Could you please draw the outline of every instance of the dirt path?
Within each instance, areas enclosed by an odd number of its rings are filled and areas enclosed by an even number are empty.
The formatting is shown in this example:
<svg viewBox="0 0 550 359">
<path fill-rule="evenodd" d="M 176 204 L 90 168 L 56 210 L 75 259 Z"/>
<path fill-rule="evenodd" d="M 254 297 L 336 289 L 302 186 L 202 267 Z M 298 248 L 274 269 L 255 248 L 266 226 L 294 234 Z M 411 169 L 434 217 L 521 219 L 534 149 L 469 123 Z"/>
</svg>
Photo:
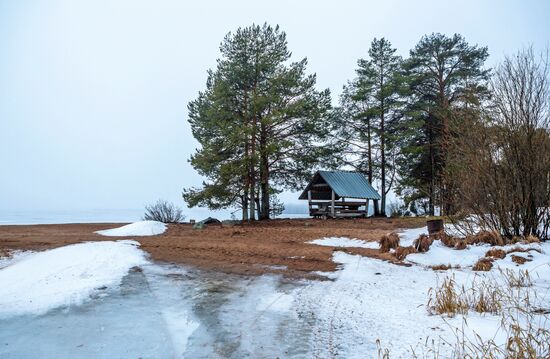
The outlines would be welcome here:
<svg viewBox="0 0 550 359">
<path fill-rule="evenodd" d="M 378 240 L 383 234 L 400 229 L 418 227 L 425 224 L 425 218 L 408 218 L 406 219 L 368 219 L 322 220 L 307 219 L 275 220 L 250 224 L 229 226 L 211 225 L 202 230 L 194 230 L 190 224 L 170 225 L 167 231 L 162 235 L 147 237 L 106 237 L 95 234 L 94 231 L 122 226 L 124 224 L 76 224 L 0 226 L 0 255 L 7 250 L 42 250 L 85 241 L 113 240 L 131 238 L 141 243 L 142 248 L 149 253 L 154 260 L 192 265 L 204 268 L 231 273 L 248 274 L 259 274 L 267 272 L 279 272 L 289 276 L 311 276 L 312 271 L 333 271 L 337 266 L 331 261 L 334 248 L 308 244 L 307 241 L 325 237 L 338 237 L 342 236 L 367 240 Z M 347 252 L 365 255 L 393 261 L 393 257 L 388 254 L 382 254 L 373 249 L 355 248 L 347 248 Z"/>
</svg>

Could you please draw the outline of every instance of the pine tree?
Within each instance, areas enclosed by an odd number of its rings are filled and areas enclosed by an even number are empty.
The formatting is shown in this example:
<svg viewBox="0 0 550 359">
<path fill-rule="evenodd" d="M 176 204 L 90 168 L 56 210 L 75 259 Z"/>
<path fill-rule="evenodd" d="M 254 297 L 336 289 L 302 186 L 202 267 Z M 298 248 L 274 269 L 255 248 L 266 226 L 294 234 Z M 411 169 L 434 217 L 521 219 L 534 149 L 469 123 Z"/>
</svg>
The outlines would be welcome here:
<svg viewBox="0 0 550 359">
<path fill-rule="evenodd" d="M 194 136 L 202 146 L 191 159 L 192 166 L 202 175 L 210 179 L 202 187 L 184 190 L 184 198 L 190 206 L 203 205 L 212 208 L 242 207 L 243 219 L 269 218 L 275 202 L 272 197 L 282 188 L 297 189 L 310 175 L 312 169 L 321 158 L 327 155 L 322 143 L 328 132 L 327 124 L 330 107 L 330 94 L 328 90 L 320 92 L 315 89 L 316 76 L 306 74 L 307 59 L 291 63 L 285 33 L 268 25 L 241 28 L 226 36 L 220 48 L 222 55 L 215 70 L 208 73 L 207 89 L 189 104 L 189 120 Z"/>
<path fill-rule="evenodd" d="M 351 165 L 358 170 L 367 171 L 369 182 L 379 179 L 380 183 L 381 201 L 381 207 L 375 202 L 375 215 L 386 216 L 386 196 L 391 189 L 393 182 L 393 174 L 388 180 L 388 172 L 393 171 L 393 161 L 396 151 L 395 142 L 397 137 L 393 135 L 399 114 L 400 102 L 399 95 L 401 58 L 395 54 L 396 50 L 387 39 L 374 39 L 371 44 L 368 60 L 362 59 L 358 60 L 357 78 L 345 86 L 341 100 L 341 121 L 347 122 L 347 127 L 341 126 L 337 134 L 347 156 L 347 164 Z"/>
<path fill-rule="evenodd" d="M 452 181 L 444 176 L 448 151 L 453 134 L 452 129 L 459 126 L 461 120 L 458 109 L 470 106 L 478 106 L 487 93 L 486 82 L 490 71 L 482 68 L 488 55 L 487 48 L 469 45 L 462 36 L 456 34 L 450 38 L 439 33 L 423 37 L 410 54 L 410 58 L 404 63 L 408 82 L 409 99 L 408 112 L 408 128 L 419 128 L 409 139 L 403 150 L 405 157 L 401 163 L 399 193 L 405 196 L 407 202 L 427 200 L 427 212 L 433 216 L 435 206 L 440 206 L 442 214 L 452 210 Z"/>
</svg>

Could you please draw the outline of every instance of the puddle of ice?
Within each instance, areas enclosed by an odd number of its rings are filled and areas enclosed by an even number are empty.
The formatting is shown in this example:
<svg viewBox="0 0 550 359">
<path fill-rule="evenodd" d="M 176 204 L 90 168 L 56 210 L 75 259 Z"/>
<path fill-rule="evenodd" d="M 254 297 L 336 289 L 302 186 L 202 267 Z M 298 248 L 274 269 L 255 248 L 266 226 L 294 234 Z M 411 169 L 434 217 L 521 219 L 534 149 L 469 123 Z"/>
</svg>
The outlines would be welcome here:
<svg viewBox="0 0 550 359">
<path fill-rule="evenodd" d="M 279 276 L 270 275 L 255 277 L 231 275 L 167 265 L 144 265 L 141 270 L 133 270 L 125 277 L 120 287 L 101 290 L 89 301 L 82 305 L 56 309 L 39 316 L 23 315 L 0 319 L 0 358 L 32 358 L 39 357 L 72 358 L 157 358 L 161 357 L 180 358 L 306 358 L 310 352 L 311 326 L 312 317 L 302 317 L 293 308 L 291 291 L 300 289 L 300 284 L 283 281 Z"/>
</svg>

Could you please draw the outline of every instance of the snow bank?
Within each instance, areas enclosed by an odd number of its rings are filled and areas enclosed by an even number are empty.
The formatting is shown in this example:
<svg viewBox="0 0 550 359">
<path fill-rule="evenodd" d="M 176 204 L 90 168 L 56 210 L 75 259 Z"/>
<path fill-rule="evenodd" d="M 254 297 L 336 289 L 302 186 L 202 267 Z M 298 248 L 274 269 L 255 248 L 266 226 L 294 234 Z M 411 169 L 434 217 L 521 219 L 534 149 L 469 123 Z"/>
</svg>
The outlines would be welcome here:
<svg viewBox="0 0 550 359">
<path fill-rule="evenodd" d="M 81 304 L 98 288 L 106 286 L 117 286 L 131 267 L 146 263 L 144 253 L 134 244 L 106 241 L 104 242 L 93 242 L 71 245 L 29 255 L 0 270 L 0 317 L 27 314 L 42 314 L 53 308 L 64 306 Z"/>
<path fill-rule="evenodd" d="M 167 227 L 166 224 L 160 222 L 154 221 L 141 221 L 133 223 L 117 228 L 105 230 L 97 231 L 95 233 L 105 236 L 147 236 L 156 235 L 164 233 Z"/>
<path fill-rule="evenodd" d="M 324 246 L 343 247 L 355 247 L 375 249 L 379 249 L 379 245 L 378 242 L 360 240 L 356 239 L 352 239 L 344 237 L 328 237 L 330 238 L 325 238 L 314 240 L 307 242 L 308 243 Z"/>
<path fill-rule="evenodd" d="M 424 253 L 416 253 L 408 255 L 405 261 L 409 263 L 425 266 L 427 267 L 439 265 L 446 265 L 464 267 L 472 267 L 480 258 L 484 257 L 486 252 L 491 249 L 502 249 L 506 251 L 518 247 L 525 249 L 533 249 L 542 250 L 541 244 L 514 244 L 503 246 L 491 246 L 487 244 L 468 245 L 466 249 L 462 250 L 457 250 L 447 247 L 440 241 L 436 239 L 430 247 L 428 252 Z M 428 234 L 427 226 L 422 228 L 409 229 L 399 233 L 401 246 L 409 246 L 413 244 L 414 240 L 422 234 Z M 452 226 L 446 226 L 446 232 L 452 232 Z M 508 255 L 506 260 L 511 263 Z M 497 261 L 499 264 L 504 263 L 501 261 Z"/>
</svg>

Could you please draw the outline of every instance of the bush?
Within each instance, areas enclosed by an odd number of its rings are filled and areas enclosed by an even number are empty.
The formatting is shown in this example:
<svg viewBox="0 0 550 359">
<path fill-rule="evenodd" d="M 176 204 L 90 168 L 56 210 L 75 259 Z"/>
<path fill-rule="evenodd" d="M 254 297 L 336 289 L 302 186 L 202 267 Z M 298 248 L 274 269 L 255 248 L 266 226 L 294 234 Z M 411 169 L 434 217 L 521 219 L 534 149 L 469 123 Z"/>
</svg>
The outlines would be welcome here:
<svg viewBox="0 0 550 359">
<path fill-rule="evenodd" d="M 397 248 L 399 245 L 399 239 L 400 241 L 398 234 L 394 232 L 385 235 L 381 238 L 379 242 L 380 246 L 380 252 L 385 253 L 385 252 L 389 252 L 389 250 L 393 248 Z"/>
<path fill-rule="evenodd" d="M 184 221 L 186 217 L 182 214 L 182 210 L 174 205 L 174 204 L 164 200 L 158 200 L 155 204 L 151 205 L 147 205 L 145 208 L 145 213 L 143 219 L 148 220 L 156 221 L 166 223 L 179 223 Z"/>
</svg>

